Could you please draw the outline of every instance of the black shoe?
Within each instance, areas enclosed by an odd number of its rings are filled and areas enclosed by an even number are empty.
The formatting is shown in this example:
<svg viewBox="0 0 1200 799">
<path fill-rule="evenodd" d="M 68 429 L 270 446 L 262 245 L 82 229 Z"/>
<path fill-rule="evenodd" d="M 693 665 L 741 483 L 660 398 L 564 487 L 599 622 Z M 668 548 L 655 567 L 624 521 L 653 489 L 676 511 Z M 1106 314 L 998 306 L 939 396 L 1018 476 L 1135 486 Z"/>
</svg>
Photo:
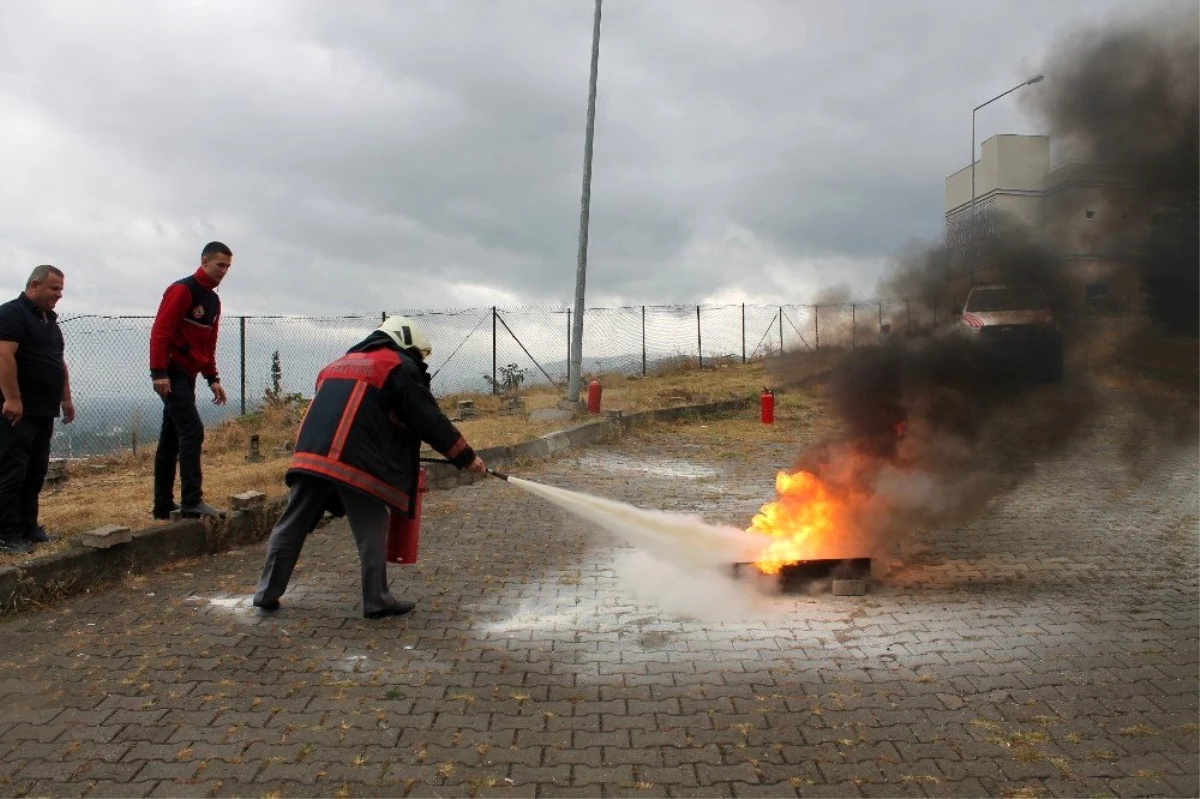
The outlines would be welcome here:
<svg viewBox="0 0 1200 799">
<path fill-rule="evenodd" d="M 162 506 L 156 505 L 152 510 L 152 518 L 156 520 L 169 520 L 172 512 L 180 510 L 180 506 L 173 502 L 168 506 Z"/>
<path fill-rule="evenodd" d="M 255 599 L 252 603 L 254 607 L 258 608 L 265 612 L 273 612 L 278 610 L 281 606 L 278 600 L 267 601 L 261 602 Z"/>
<path fill-rule="evenodd" d="M 364 619 L 377 619 L 394 616 L 402 616 L 412 611 L 415 607 L 415 603 L 407 601 L 399 601 L 378 611 L 363 612 Z"/>
<path fill-rule="evenodd" d="M 32 544 L 47 543 L 54 541 L 56 537 L 49 535 L 46 531 L 44 527 L 39 525 L 32 530 L 26 531 L 23 538 L 25 542 Z"/>
<path fill-rule="evenodd" d="M 11 555 L 24 555 L 33 552 L 33 545 L 21 539 L 15 539 L 5 538 L 0 540 L 0 554 Z"/>
<path fill-rule="evenodd" d="M 210 505 L 202 501 L 198 504 L 193 506 L 185 506 L 181 507 L 180 511 L 182 518 L 207 518 L 224 519 L 226 516 L 225 512 Z"/>
</svg>

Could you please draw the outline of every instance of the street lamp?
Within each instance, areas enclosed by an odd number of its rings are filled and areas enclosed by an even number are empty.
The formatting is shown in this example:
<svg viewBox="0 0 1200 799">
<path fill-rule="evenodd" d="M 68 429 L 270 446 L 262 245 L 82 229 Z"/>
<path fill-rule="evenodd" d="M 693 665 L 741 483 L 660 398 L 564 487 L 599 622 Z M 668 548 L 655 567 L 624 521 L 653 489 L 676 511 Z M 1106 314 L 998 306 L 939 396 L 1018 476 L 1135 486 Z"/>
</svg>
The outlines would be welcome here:
<svg viewBox="0 0 1200 799">
<path fill-rule="evenodd" d="M 971 192 L 970 215 L 970 241 L 974 250 L 973 244 L 976 234 L 976 180 L 975 176 L 976 148 L 976 113 L 984 107 L 1022 88 L 1041 82 L 1045 78 L 1044 74 L 1040 73 L 975 107 L 972 112 L 971 147 Z"/>
</svg>

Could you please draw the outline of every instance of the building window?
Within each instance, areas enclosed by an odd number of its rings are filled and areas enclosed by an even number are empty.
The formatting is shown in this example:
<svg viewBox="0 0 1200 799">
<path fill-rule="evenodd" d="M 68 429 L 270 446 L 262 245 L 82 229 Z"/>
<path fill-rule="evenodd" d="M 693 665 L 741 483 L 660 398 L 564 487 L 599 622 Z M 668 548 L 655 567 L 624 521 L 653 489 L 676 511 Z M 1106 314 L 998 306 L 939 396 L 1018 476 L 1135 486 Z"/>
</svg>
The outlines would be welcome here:
<svg viewBox="0 0 1200 799">
<path fill-rule="evenodd" d="M 1090 220 L 1094 218 L 1095 214 L 1094 210 L 1085 210 L 1085 218 Z"/>
</svg>

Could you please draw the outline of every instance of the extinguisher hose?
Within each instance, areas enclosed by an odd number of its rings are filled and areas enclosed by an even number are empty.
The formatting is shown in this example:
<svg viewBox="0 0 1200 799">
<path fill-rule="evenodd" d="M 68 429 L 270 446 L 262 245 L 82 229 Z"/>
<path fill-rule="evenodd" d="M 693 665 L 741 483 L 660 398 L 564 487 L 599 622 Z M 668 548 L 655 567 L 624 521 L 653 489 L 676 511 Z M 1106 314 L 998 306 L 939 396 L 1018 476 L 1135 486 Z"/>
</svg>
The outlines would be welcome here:
<svg viewBox="0 0 1200 799">
<path fill-rule="evenodd" d="M 507 481 L 509 476 L 507 474 L 488 468 L 485 472 L 490 476 L 495 477 L 504 481 Z M 450 464 L 451 462 L 445 459 L 433 458 L 420 458 L 419 461 L 425 463 Z"/>
</svg>

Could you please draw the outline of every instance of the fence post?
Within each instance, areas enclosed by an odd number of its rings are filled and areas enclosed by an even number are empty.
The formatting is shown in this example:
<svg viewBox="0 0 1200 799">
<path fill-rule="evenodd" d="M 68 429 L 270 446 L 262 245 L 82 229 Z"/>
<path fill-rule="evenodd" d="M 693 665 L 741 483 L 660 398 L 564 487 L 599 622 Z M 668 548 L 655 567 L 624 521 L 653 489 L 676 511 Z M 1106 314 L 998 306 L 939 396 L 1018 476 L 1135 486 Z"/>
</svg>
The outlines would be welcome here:
<svg viewBox="0 0 1200 799">
<path fill-rule="evenodd" d="M 906 334 L 911 335 L 912 332 L 911 327 L 911 300 L 906 298 Z"/>
<path fill-rule="evenodd" d="M 647 371 L 646 331 L 646 308 L 644 304 L 641 308 L 641 333 L 642 355 L 642 375 L 646 377 Z"/>
<path fill-rule="evenodd" d="M 241 415 L 245 415 L 247 411 L 246 398 L 246 316 L 239 317 L 240 340 L 240 392 L 241 396 L 240 405 Z"/>
<path fill-rule="evenodd" d="M 570 372 L 570 360 L 572 349 L 571 345 L 572 329 L 572 308 L 567 308 L 567 344 L 568 354 L 567 358 L 568 370 L 568 382 L 569 384 Z"/>
<path fill-rule="evenodd" d="M 742 349 L 742 363 L 746 364 L 746 336 L 745 313 L 745 303 L 742 303 L 741 314 L 741 327 Z"/>
<path fill-rule="evenodd" d="M 382 310 L 381 315 L 381 324 L 387 320 L 387 312 Z"/>
<path fill-rule="evenodd" d="M 783 325 L 784 312 L 782 305 L 778 309 L 778 326 L 779 338 L 780 354 L 782 357 L 784 350 Z"/>
<path fill-rule="evenodd" d="M 700 320 L 701 314 L 701 305 L 696 305 L 697 331 L 698 353 L 698 364 L 699 368 L 703 369 L 703 362 L 702 345 Z"/>
<path fill-rule="evenodd" d="M 852 315 L 852 350 L 856 349 L 856 305 L 852 303 L 851 305 Z"/>
<path fill-rule="evenodd" d="M 495 305 L 492 308 L 492 391 L 493 395 L 498 394 L 497 371 L 497 310 Z"/>
<path fill-rule="evenodd" d="M 820 343 L 819 334 L 819 305 L 813 305 L 814 315 L 814 349 L 819 350 Z"/>
</svg>

